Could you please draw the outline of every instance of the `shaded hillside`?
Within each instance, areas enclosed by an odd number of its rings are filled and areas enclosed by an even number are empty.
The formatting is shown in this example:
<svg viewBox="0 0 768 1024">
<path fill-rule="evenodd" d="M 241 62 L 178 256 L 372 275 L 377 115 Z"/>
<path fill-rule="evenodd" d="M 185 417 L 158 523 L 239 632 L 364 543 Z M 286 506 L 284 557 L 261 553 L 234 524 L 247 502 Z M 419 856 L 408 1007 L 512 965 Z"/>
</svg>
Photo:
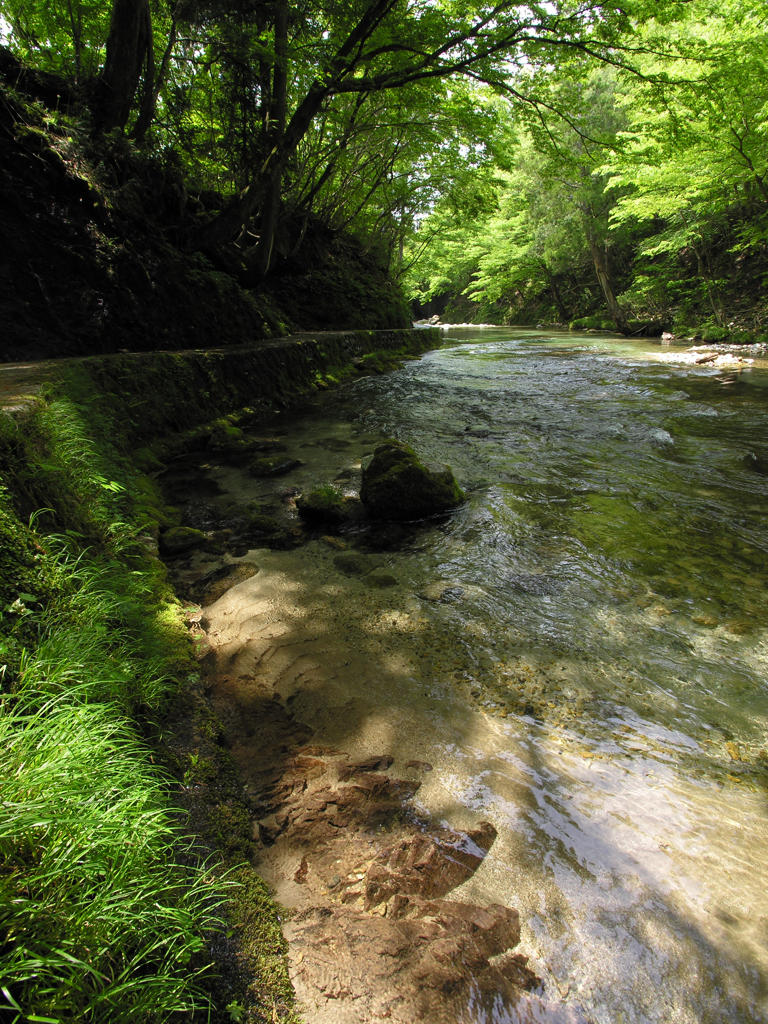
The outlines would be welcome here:
<svg viewBox="0 0 768 1024">
<path fill-rule="evenodd" d="M 55 80 L 38 74 L 24 81 L 37 99 L 6 84 L 18 80 L 18 66 L 4 54 L 5 86 L 0 85 L 0 222 L 5 243 L 0 258 L 0 360 L 11 361 L 133 350 L 175 349 L 236 344 L 283 335 L 295 330 L 407 327 L 409 320 L 404 301 L 383 270 L 352 240 L 309 225 L 301 239 L 279 239 L 278 260 L 267 290 L 247 290 L 239 285 L 242 267 L 234 244 L 205 254 L 184 252 L 184 235 L 221 200 L 214 193 L 194 194 L 187 185 L 173 157 L 142 157 L 125 138 L 103 140 L 95 147 L 81 146 L 78 121 L 56 109 Z"/>
</svg>

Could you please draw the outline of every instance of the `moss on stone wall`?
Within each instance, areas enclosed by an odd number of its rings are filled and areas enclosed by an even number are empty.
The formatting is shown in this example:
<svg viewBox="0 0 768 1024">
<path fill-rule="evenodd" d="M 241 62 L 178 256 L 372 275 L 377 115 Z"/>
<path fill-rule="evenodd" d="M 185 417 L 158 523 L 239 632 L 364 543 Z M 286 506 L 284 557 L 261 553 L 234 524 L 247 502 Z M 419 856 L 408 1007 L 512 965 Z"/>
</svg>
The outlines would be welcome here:
<svg viewBox="0 0 768 1024">
<path fill-rule="evenodd" d="M 407 329 L 306 335 L 261 344 L 203 351 L 130 353 L 76 360 L 64 368 L 66 387 L 79 403 L 96 403 L 109 424 L 112 435 L 131 448 L 145 445 L 168 433 L 183 431 L 246 406 L 259 416 L 284 408 L 305 394 L 327 387 L 354 372 L 366 371 L 367 356 L 372 358 L 374 369 L 391 365 L 394 358 L 415 355 L 439 346 L 441 335 L 439 329 Z"/>
</svg>

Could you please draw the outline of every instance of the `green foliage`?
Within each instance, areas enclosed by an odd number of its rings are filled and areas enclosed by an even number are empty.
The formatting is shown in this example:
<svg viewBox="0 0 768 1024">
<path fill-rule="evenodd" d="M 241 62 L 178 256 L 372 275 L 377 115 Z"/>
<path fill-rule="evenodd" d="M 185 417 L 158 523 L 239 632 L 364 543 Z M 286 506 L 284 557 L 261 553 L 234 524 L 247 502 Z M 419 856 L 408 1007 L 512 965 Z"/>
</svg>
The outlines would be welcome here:
<svg viewBox="0 0 768 1024">
<path fill-rule="evenodd" d="M 4 782 L 0 813 L 0 1007 L 11 1022 L 35 1019 L 150 1022 L 210 1009 L 205 977 L 212 934 L 221 927 L 217 916 L 232 887 L 194 849 L 169 801 L 171 782 L 154 764 L 154 755 L 139 737 L 156 735 L 157 725 L 193 664 L 180 607 L 168 589 L 162 565 L 137 544 L 132 511 L 143 521 L 157 499 L 151 484 L 141 487 L 136 471 L 110 447 L 96 403 L 85 407 L 63 395 L 2 421 L 0 516 L 4 596 L 0 625 L 0 770 Z M 222 819 L 210 840 L 242 859 L 243 822 Z M 33 505 L 40 497 L 56 503 L 55 512 L 33 516 L 31 528 L 22 525 L 14 507 Z M 60 534 L 42 533 L 55 522 Z"/>
<path fill-rule="evenodd" d="M 473 316 L 502 322 L 552 318 L 578 324 L 588 316 L 605 323 L 591 266 L 597 248 L 628 316 L 680 331 L 698 330 L 705 319 L 725 330 L 726 306 L 748 327 L 758 328 L 765 315 L 758 297 L 764 293 L 768 232 L 768 166 L 765 155 L 768 51 L 759 13 L 731 2 L 714 11 L 699 1 L 637 25 L 635 41 L 648 50 L 633 57 L 639 75 L 610 74 L 582 56 L 530 71 L 516 83 L 526 105 L 511 108 L 511 118 L 502 119 L 505 150 L 494 141 L 495 171 L 484 169 L 482 174 L 495 178 L 496 208 L 479 216 L 441 201 L 406 250 L 413 264 L 407 277 L 412 296 L 423 304 L 437 297 L 463 293 L 475 304 Z"/>
<path fill-rule="evenodd" d="M 61 396 L 34 404 L 26 416 L 0 416 L 0 452 L 6 471 L 12 474 L 17 496 L 27 514 L 43 509 L 41 514 L 51 525 L 80 534 L 102 544 L 109 542 L 119 544 L 130 537 L 125 522 L 125 481 L 113 478 L 126 472 L 126 463 L 107 461 L 104 453 L 98 451 L 84 422 L 82 409 L 70 398 Z"/>
<path fill-rule="evenodd" d="M 0 770 L 4 779 L 0 829 L 0 973 L 4 981 L 4 1005 L 18 1021 L 39 1017 L 101 1021 L 142 1021 L 204 1003 L 191 962 L 202 955 L 225 890 L 184 844 L 168 806 L 168 782 L 158 772 L 137 735 L 135 721 L 147 728 L 175 692 L 177 675 L 189 664 L 188 646 L 176 604 L 165 599 L 162 579 L 150 562 L 128 565 L 111 553 L 79 552 L 73 539 L 31 535 L 16 525 L 13 535 L 22 549 L 36 548 L 37 590 L 46 600 L 19 594 L 16 610 L 5 609 L 0 627 L 5 695 L 0 704 Z M 6 505 L 6 522 L 14 517 Z"/>
<path fill-rule="evenodd" d="M 21 55 L 46 70 L 68 75 L 78 79 L 86 79 L 96 74 L 101 63 L 103 49 L 109 29 L 109 8 L 98 0 L 30 0 L 20 3 L 9 0 L 0 0 L 0 14 L 11 28 L 11 37 Z"/>
<path fill-rule="evenodd" d="M 726 341 L 729 337 L 729 333 L 727 329 L 716 326 L 710 326 L 705 328 L 702 334 L 702 339 L 706 342 L 721 342 Z"/>
<path fill-rule="evenodd" d="M 0 968 L 6 1012 L 18 1011 L 8 1019 L 68 1019 L 123 1022 L 155 1019 L 205 1002 L 191 981 L 190 962 L 205 950 L 206 932 L 217 926 L 216 908 L 222 899 L 221 883 L 214 883 L 205 870 L 181 866 L 179 858 L 193 853 L 182 849 L 177 829 L 167 809 L 165 785 L 117 707 L 88 701 L 88 685 L 46 701 L 29 691 L 21 700 L 5 701 L 0 714 L 0 770 L 3 776 L 3 810 L 0 816 L 0 851 L 4 865 L 0 887 Z"/>
<path fill-rule="evenodd" d="M 5 609 L 4 614 L 8 614 L 7 609 L 20 599 L 20 594 L 31 591 L 35 592 L 36 600 L 44 600 L 45 592 L 50 590 L 49 585 L 39 586 L 42 582 L 37 564 L 41 554 L 40 548 L 31 530 L 25 529 L 14 513 L 8 492 L 4 487 L 0 486 L 0 608 Z"/>
<path fill-rule="evenodd" d="M 633 3 L 631 13 L 614 5 L 493 5 L 486 2 L 392 5 L 377 11 L 362 1 L 291 8 L 286 33 L 280 28 L 283 5 L 183 4 L 151 7 L 153 44 L 141 88 L 126 98 L 134 110 L 128 126 L 139 146 L 175 156 L 200 198 L 194 215 L 223 207 L 220 193 L 254 189 L 258 200 L 244 202 L 241 224 L 224 232 L 229 239 L 243 227 L 237 244 L 247 251 L 249 227 L 254 238 L 263 229 L 265 191 L 275 173 L 281 186 L 283 232 L 276 235 L 281 256 L 301 246 L 308 217 L 317 217 L 332 231 L 352 229 L 395 274 L 402 272 L 402 247 L 416 220 L 441 199 L 458 205 L 471 216 L 488 210 L 483 189 L 475 191 L 467 167 L 481 166 L 493 156 L 493 137 L 503 94 L 528 101 L 528 77 L 532 69 L 547 70 L 555 59 L 563 66 L 581 65 L 584 50 L 613 65 L 627 64 L 640 26 L 657 13 L 653 4 Z M 0 12 L 10 27 L 9 44 L 22 56 L 79 82 L 107 72 L 110 48 L 119 51 L 121 22 L 93 0 L 0 0 Z M 120 184 L 128 208 L 135 205 L 135 190 L 130 182 Z M 665 19 L 673 18 L 682 5 L 666 4 Z M 105 160 L 108 174 L 126 161 Z M 487 83 L 491 89 L 478 91 L 476 82 Z"/>
</svg>

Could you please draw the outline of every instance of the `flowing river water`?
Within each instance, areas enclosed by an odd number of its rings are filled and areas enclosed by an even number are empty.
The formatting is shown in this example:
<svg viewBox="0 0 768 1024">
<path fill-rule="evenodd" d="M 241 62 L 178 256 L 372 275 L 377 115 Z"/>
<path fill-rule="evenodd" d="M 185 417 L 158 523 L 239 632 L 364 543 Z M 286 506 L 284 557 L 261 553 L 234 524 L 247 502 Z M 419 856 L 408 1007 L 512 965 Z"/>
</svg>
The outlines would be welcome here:
<svg viewBox="0 0 768 1024">
<path fill-rule="evenodd" d="M 659 361 L 659 341 L 507 329 L 450 331 L 442 348 L 386 376 L 362 378 L 269 425 L 302 465 L 280 481 L 255 480 L 231 465 L 207 465 L 222 502 L 266 499 L 281 487 L 334 481 L 350 493 L 359 488 L 360 461 L 385 436 L 406 440 L 427 458 L 451 464 L 469 500 L 447 519 L 358 539 L 354 527 L 333 542 L 317 536 L 296 550 L 239 552 L 259 573 L 226 594 L 208 611 L 209 629 L 235 678 L 261 673 L 277 696 L 324 741 L 361 756 L 386 750 L 400 763 L 429 761 L 416 801 L 434 818 L 462 828 L 490 819 L 499 836 L 480 868 L 453 896 L 468 902 L 505 904 L 521 911 L 521 946 L 561 1009 L 529 1011 L 531 1020 L 592 1020 L 600 1024 L 768 1022 L 768 361 L 738 372 Z M 494 1024 L 517 1019 L 512 1011 L 484 1008 L 472 1020 Z M 275 877 L 278 894 L 290 903 L 291 885 Z M 205 570 L 207 555 L 197 555 L 189 572 Z"/>
</svg>

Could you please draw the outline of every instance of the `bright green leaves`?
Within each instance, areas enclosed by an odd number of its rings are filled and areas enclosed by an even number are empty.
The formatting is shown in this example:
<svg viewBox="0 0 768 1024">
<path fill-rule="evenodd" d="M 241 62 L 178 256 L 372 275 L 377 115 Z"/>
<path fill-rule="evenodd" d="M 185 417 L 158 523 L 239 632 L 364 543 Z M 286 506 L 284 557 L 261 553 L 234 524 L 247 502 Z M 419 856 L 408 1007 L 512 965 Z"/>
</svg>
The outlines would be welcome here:
<svg viewBox="0 0 768 1024">
<path fill-rule="evenodd" d="M 0 0 L 0 15 L 11 26 L 13 43 L 21 56 L 46 70 L 52 71 L 81 80 L 89 78 L 97 73 L 103 57 L 103 49 L 109 29 L 109 5 L 97 0 L 27 0 L 23 3 L 13 0 Z"/>
</svg>

